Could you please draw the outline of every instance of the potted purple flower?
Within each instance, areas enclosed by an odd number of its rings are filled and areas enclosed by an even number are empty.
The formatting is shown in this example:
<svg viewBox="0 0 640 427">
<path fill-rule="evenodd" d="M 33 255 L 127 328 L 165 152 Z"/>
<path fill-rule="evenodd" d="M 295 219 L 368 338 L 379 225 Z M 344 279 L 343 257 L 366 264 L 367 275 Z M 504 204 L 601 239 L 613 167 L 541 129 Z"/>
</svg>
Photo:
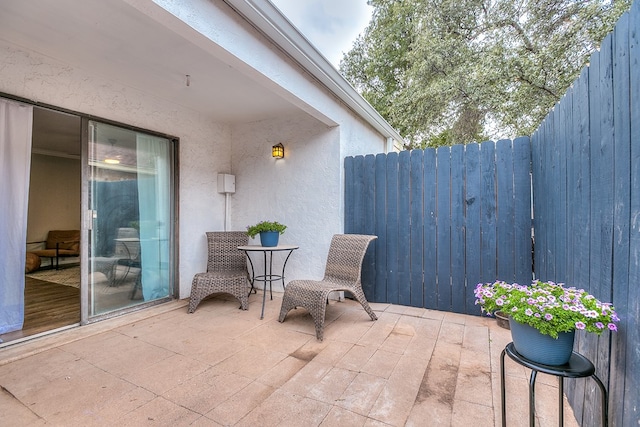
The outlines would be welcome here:
<svg viewBox="0 0 640 427">
<path fill-rule="evenodd" d="M 475 289 L 476 304 L 481 306 L 482 311 L 490 315 L 498 310 L 508 316 L 515 348 L 520 354 L 531 360 L 552 365 L 562 365 L 570 359 L 576 329 L 600 335 L 606 331 L 616 331 L 619 319 L 613 306 L 609 303 L 604 303 L 582 289 L 549 282 L 535 281 L 529 286 L 496 281 L 492 283 L 478 284 Z M 540 360 L 550 350 L 542 350 L 542 342 L 548 342 L 553 347 L 550 351 L 562 353 L 551 359 L 551 364 L 548 359 Z"/>
</svg>

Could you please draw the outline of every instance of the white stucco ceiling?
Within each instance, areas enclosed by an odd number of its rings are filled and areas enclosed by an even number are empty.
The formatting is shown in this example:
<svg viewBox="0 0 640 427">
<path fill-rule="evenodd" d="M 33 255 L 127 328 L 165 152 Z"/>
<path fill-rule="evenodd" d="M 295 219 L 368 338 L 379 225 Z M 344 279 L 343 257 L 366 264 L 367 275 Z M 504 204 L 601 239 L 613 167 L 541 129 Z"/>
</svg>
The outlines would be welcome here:
<svg viewBox="0 0 640 427">
<path fill-rule="evenodd" d="M 12 1 L 0 3 L 0 38 L 126 85 L 210 116 L 215 121 L 225 123 L 241 123 L 265 119 L 297 110 L 292 104 L 217 58 L 124 2 L 116 0 L 40 0 Z M 190 87 L 185 83 L 190 74 Z"/>
</svg>

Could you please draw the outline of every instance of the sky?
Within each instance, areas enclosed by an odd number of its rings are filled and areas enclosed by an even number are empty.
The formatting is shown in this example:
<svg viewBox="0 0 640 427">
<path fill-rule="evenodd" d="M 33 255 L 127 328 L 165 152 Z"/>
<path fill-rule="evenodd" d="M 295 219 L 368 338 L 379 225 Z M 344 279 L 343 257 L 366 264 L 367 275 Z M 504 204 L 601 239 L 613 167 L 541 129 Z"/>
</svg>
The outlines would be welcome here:
<svg viewBox="0 0 640 427">
<path fill-rule="evenodd" d="M 367 5 L 367 0 L 270 0 L 326 58 L 337 68 L 344 53 L 350 50 L 357 36 L 364 31 L 370 20 L 373 8 Z"/>
</svg>

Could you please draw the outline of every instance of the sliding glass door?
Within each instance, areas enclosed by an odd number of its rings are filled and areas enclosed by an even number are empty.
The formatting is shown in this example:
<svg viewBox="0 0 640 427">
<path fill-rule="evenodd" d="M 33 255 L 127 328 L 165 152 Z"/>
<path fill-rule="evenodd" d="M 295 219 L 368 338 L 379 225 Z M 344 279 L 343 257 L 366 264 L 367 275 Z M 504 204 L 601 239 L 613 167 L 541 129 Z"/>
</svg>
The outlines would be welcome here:
<svg viewBox="0 0 640 427">
<path fill-rule="evenodd" d="M 88 159 L 89 173 L 88 192 L 90 228 L 88 260 L 89 316 L 95 316 L 123 309 L 130 306 L 168 298 L 173 293 L 173 229 L 172 140 L 113 125 L 95 121 L 88 121 L 89 141 Z"/>
</svg>

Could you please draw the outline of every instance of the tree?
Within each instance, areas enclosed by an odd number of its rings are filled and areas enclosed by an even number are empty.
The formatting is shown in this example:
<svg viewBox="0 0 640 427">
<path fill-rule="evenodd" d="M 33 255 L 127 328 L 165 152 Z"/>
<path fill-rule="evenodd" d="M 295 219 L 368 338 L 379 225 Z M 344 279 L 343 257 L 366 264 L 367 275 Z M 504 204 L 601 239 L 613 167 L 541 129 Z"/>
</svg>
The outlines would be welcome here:
<svg viewBox="0 0 640 427">
<path fill-rule="evenodd" d="M 419 147 L 468 142 L 531 134 L 571 84 L 605 35 L 612 30 L 619 16 L 630 7 L 631 0 L 368 0 L 375 9 L 370 24 L 341 61 L 340 70 L 353 85 L 409 142 L 411 147 Z"/>
</svg>

